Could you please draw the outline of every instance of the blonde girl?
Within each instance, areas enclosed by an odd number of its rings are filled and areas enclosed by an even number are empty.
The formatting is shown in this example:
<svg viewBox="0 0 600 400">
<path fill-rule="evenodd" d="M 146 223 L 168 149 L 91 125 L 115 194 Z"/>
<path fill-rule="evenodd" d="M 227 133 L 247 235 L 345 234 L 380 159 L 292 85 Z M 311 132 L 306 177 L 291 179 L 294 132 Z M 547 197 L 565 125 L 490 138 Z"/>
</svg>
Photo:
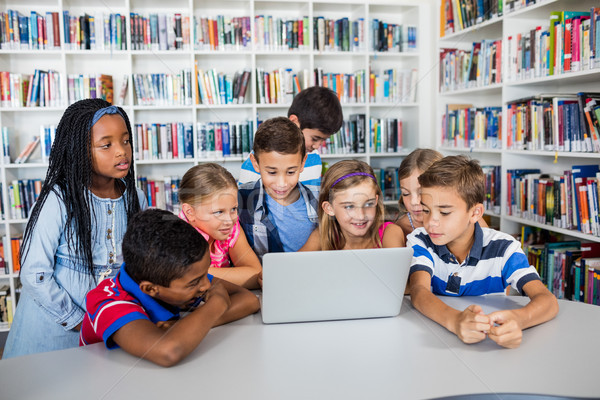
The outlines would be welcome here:
<svg viewBox="0 0 600 400">
<path fill-rule="evenodd" d="M 405 244 L 401 228 L 396 225 L 384 222 L 384 209 L 381 189 L 377 183 L 372 168 L 363 161 L 355 160 L 346 160 L 335 163 L 323 176 L 319 200 L 318 214 L 319 218 L 319 228 L 313 231 L 305 245 L 299 251 L 355 249 L 391 247 L 401 247 Z"/>
<path fill-rule="evenodd" d="M 401 227 L 404 234 L 405 241 L 408 234 L 419 227 L 423 227 L 423 218 L 420 191 L 420 186 L 418 181 L 418 177 L 437 161 L 442 159 L 443 155 L 437 151 L 432 149 L 416 149 L 407 156 L 401 163 L 398 172 L 398 176 L 401 193 L 401 198 L 399 201 L 399 207 L 401 211 L 401 216 L 395 223 Z M 478 221 L 483 228 L 488 226 L 482 218 Z"/>
<path fill-rule="evenodd" d="M 181 205 L 181 210 L 179 217 L 186 221 L 205 237 L 209 244 L 211 260 L 210 274 L 219 278 L 250 289 L 259 288 L 258 277 L 261 270 L 261 265 L 256 255 L 249 245 L 245 235 L 238 222 L 238 196 L 237 183 L 229 171 L 217 164 L 209 163 L 192 167 L 183 177 L 180 185 L 179 198 Z"/>
</svg>

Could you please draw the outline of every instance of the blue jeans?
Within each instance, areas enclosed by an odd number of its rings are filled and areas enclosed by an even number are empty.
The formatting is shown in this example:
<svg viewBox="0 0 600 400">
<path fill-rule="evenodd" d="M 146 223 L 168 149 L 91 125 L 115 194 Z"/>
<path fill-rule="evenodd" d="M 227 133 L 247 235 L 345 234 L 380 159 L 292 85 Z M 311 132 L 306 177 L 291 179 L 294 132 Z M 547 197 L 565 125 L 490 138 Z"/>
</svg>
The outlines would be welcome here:
<svg viewBox="0 0 600 400">
<path fill-rule="evenodd" d="M 43 306 L 39 304 L 29 292 L 24 288 L 21 294 L 4 350 L 3 358 L 9 358 L 28 354 L 58 350 L 75 347 L 79 345 L 79 332 L 71 329 L 67 330 L 54 320 L 56 319 L 46 311 Z M 58 256 L 54 269 L 54 278 L 58 284 L 66 290 L 74 303 L 80 307 L 83 316 L 85 312 L 85 296 L 100 280 L 101 274 L 107 270 L 108 266 L 95 266 L 94 271 L 96 281 L 91 279 L 85 265 L 75 264 L 70 260 Z M 119 265 L 115 264 L 109 268 L 113 271 L 106 277 L 111 278 L 115 276 L 119 269 Z"/>
</svg>

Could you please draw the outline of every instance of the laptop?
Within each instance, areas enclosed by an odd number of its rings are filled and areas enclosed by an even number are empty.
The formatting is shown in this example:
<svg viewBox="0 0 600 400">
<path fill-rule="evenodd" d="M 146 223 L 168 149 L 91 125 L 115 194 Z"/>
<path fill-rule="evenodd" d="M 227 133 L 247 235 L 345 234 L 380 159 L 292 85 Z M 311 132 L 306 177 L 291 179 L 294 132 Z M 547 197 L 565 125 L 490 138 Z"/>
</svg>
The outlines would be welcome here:
<svg viewBox="0 0 600 400">
<path fill-rule="evenodd" d="M 263 256 L 262 319 L 265 324 L 384 317 L 395 316 L 399 314 L 407 281 L 413 253 L 412 248 L 380 248 L 374 249 L 276 253 L 268 253 Z"/>
</svg>

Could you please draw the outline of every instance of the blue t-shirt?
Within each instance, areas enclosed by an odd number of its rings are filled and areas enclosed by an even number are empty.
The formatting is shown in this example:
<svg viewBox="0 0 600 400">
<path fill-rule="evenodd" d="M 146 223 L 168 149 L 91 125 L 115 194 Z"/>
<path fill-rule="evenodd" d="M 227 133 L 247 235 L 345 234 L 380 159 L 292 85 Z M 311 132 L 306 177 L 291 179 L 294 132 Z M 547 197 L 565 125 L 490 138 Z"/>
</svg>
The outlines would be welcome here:
<svg viewBox="0 0 600 400">
<path fill-rule="evenodd" d="M 278 232 L 285 252 L 294 252 L 299 250 L 306 242 L 311 233 L 318 225 L 312 222 L 308 219 L 306 204 L 302 196 L 295 202 L 287 206 L 281 205 L 265 193 L 268 208 Z"/>
</svg>

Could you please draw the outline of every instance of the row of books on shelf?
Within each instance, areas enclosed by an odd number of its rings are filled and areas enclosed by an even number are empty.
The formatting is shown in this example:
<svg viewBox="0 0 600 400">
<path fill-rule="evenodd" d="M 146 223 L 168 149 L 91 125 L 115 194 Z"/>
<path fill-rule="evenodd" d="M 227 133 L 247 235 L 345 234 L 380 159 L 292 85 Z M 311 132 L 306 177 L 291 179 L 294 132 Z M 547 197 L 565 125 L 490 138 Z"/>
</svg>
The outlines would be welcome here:
<svg viewBox="0 0 600 400">
<path fill-rule="evenodd" d="M 485 190 L 484 209 L 497 215 L 500 215 L 501 211 L 501 166 L 497 165 L 482 165 L 481 167 L 486 177 L 485 184 Z"/>
<path fill-rule="evenodd" d="M 267 73 L 263 68 L 257 67 L 256 70 L 257 94 L 257 104 L 290 104 L 295 96 L 303 89 L 308 87 L 310 81 L 307 69 L 295 72 L 290 68 L 280 68 Z"/>
<path fill-rule="evenodd" d="M 250 49 L 252 41 L 251 34 L 251 21 L 249 16 L 234 17 L 221 15 L 214 17 L 205 17 L 207 16 L 194 17 L 194 39 L 195 37 L 194 49 L 201 51 L 216 51 Z"/>
<path fill-rule="evenodd" d="M 502 107 L 475 107 L 471 104 L 447 104 L 445 113 L 442 118 L 442 145 L 447 147 L 462 148 L 492 149 L 501 148 L 502 142 Z"/>
<path fill-rule="evenodd" d="M 40 158 L 42 162 L 48 162 L 50 151 L 56 132 L 56 125 L 40 125 L 40 132 L 39 136 L 33 136 L 32 140 L 24 145 L 17 157 L 14 157 L 14 164 L 22 164 L 28 161 L 39 146 L 40 148 Z M 2 163 L 7 164 L 11 164 L 11 154 L 9 128 L 3 125 L 2 130 Z"/>
<path fill-rule="evenodd" d="M 194 16 L 192 28 L 190 17 L 181 13 L 152 13 L 145 15 L 130 12 L 131 46 L 132 50 L 189 50 L 191 41 L 190 34 L 192 29 L 195 38 L 194 48 L 201 51 L 250 49 L 251 41 L 251 21 L 249 16 L 233 17 L 221 15 L 214 17 Z M 127 15 L 109 13 L 73 15 L 66 9 L 62 15 L 64 46 L 69 50 L 127 50 Z M 13 50 L 56 49 L 61 48 L 59 12 L 38 13 L 32 10 L 28 17 L 15 10 L 0 13 L 0 48 Z M 258 50 L 278 51 L 283 50 L 308 49 L 310 45 L 310 20 L 308 16 L 294 19 L 265 15 L 255 15 L 254 20 L 254 41 Z M 365 50 L 366 31 L 364 18 L 351 19 L 347 18 L 331 19 L 321 16 L 314 16 L 312 23 L 312 49 L 319 51 L 339 51 L 348 52 Z M 375 18 L 370 23 L 372 43 L 370 47 L 372 51 L 396 52 L 415 51 L 417 46 L 417 26 L 388 23 Z"/>
<path fill-rule="evenodd" d="M 598 165 L 577 165 L 561 174 L 542 174 L 539 169 L 507 169 L 507 215 L 512 215 L 540 223 L 566 229 L 571 229 L 596 236 L 600 236 L 600 227 L 598 181 L 600 177 Z"/>
<path fill-rule="evenodd" d="M 89 98 L 95 99 L 97 98 L 105 100 L 112 104 L 113 102 L 113 79 L 111 75 L 101 74 L 81 74 L 77 75 L 73 74 L 69 74 L 67 77 L 67 85 L 69 105 L 77 101 Z M 127 75 L 125 75 L 124 82 L 125 86 L 127 83 Z"/>
<path fill-rule="evenodd" d="M 600 243 L 582 243 L 578 241 L 566 241 L 544 230 L 523 225 L 521 235 L 523 249 L 531 265 L 535 267 L 539 274 L 542 281 L 557 298 L 593 304 L 600 305 Z"/>
<path fill-rule="evenodd" d="M 369 133 L 369 148 L 372 153 L 379 153 L 386 152 L 391 153 L 401 151 L 403 146 L 403 131 L 404 125 L 402 120 L 395 118 L 370 118 Z"/>
<path fill-rule="evenodd" d="M 417 27 L 408 25 L 388 23 L 374 18 L 371 22 L 371 36 L 372 40 L 371 47 L 371 51 L 382 52 L 413 52 L 417 50 Z"/>
<path fill-rule="evenodd" d="M 184 16 L 180 13 L 167 14 L 161 13 L 152 13 L 146 16 L 135 13 L 130 13 L 131 35 L 131 45 L 133 50 L 150 50 L 154 51 L 165 50 L 190 50 L 190 16 Z"/>
<path fill-rule="evenodd" d="M 483 40 L 480 42 L 474 42 L 470 50 L 465 50 L 453 48 L 440 48 L 440 91 L 445 92 L 487 86 L 500 83 L 502 82 L 502 40 Z"/>
<path fill-rule="evenodd" d="M 364 69 L 351 74 L 324 72 L 322 68 L 315 68 L 312 78 L 316 85 L 327 87 L 335 91 L 342 103 L 364 103 L 368 100 L 372 103 L 390 103 L 395 104 L 416 102 L 418 74 L 417 69 L 386 69 L 379 73 L 371 71 L 368 78 Z M 5 71 L 0 73 L 1 105 L 8 108 L 23 107 L 55 107 L 62 106 L 64 97 L 60 89 L 64 75 L 54 71 L 35 70 L 35 73 L 29 76 Z M 192 105 L 193 99 L 192 95 L 193 85 L 190 69 L 184 69 L 178 74 L 132 74 L 135 97 L 134 104 L 147 106 L 168 105 Z M 232 74 L 217 72 L 214 68 L 206 71 L 196 68 L 196 104 L 214 105 L 245 104 L 251 75 L 250 69 L 239 70 Z M 294 71 L 288 68 L 280 68 L 268 73 L 259 67 L 256 71 L 257 87 L 257 104 L 289 104 L 297 93 L 310 85 L 308 70 Z M 67 97 L 69 104 L 85 98 L 102 98 L 113 104 L 114 99 L 113 76 L 105 74 L 68 74 L 67 79 Z M 129 75 L 124 75 L 123 80 L 116 103 L 122 105 L 126 97 Z"/>
<path fill-rule="evenodd" d="M 600 152 L 600 93 L 586 92 L 580 92 L 576 94 L 543 94 L 507 103 L 507 149 L 516 149 L 576 152 Z"/>
<path fill-rule="evenodd" d="M 242 121 L 216 122 L 201 122 L 197 123 L 198 148 L 198 157 L 206 159 L 235 156 L 241 156 L 245 157 L 250 153 L 253 143 L 255 130 L 258 126 L 258 122 L 250 119 Z"/>
<path fill-rule="evenodd" d="M 364 18 L 359 18 L 353 21 L 348 18 L 330 19 L 320 16 L 313 18 L 313 49 L 320 51 L 341 51 L 345 52 L 354 51 L 362 51 L 365 47 L 365 33 Z"/>
<path fill-rule="evenodd" d="M 316 68 L 314 72 L 314 85 L 328 87 L 338 94 L 338 97 L 342 103 L 364 103 L 368 100 L 372 103 L 389 103 L 396 104 L 416 102 L 417 92 L 418 73 L 417 69 L 387 69 L 377 73 L 374 71 L 369 72 L 368 80 L 365 70 L 359 70 L 351 74 L 335 73 L 324 72 L 322 68 Z"/>
<path fill-rule="evenodd" d="M 51 12 L 39 13 L 35 11 L 31 11 L 29 15 L 23 15 L 20 11 L 10 9 L 5 12 L 0 13 L 0 49 L 5 50 L 45 50 L 58 49 L 61 47 L 60 38 L 59 16 L 58 12 Z"/>
<path fill-rule="evenodd" d="M 341 129 L 329 137 L 322 145 L 319 149 L 320 154 L 365 154 L 366 122 L 366 114 L 351 114 L 348 118 L 344 120 Z"/>
<path fill-rule="evenodd" d="M 67 9 L 63 13 L 63 28 L 65 48 L 68 50 L 127 50 L 126 15 L 111 13 L 100 13 L 96 15 L 86 13 L 83 15 L 72 15 Z"/>
<path fill-rule="evenodd" d="M 3 236 L 0 242 L 0 275 L 6 275 L 10 273 L 10 264 L 12 265 L 12 272 L 18 274 L 20 270 L 20 263 L 19 254 L 22 241 L 22 236 L 17 236 L 11 237 Z M 11 252 L 10 263 L 7 257 L 9 247 Z M 4 294 L 2 293 L 2 289 L 0 289 L 0 295 Z M 0 288 L 3 286 L 0 282 Z"/>
<path fill-rule="evenodd" d="M 180 209 L 178 194 L 181 178 L 176 176 L 164 176 L 162 180 L 158 180 L 145 177 L 137 177 L 137 185 L 144 193 L 147 199 L 149 207 L 153 207 L 167 210 L 177 214 L 179 213 Z"/>
<path fill-rule="evenodd" d="M 135 145 L 137 146 L 136 159 L 141 160 L 178 159 L 194 158 L 193 139 L 193 127 L 192 123 L 172 122 L 174 123 L 148 123 L 136 124 L 134 127 L 136 138 Z"/>
<path fill-rule="evenodd" d="M 444 35 L 454 33 L 503 15 L 503 1 L 508 8 L 508 3 L 523 2 L 526 0 L 442 0 L 440 12 L 440 34 L 443 38 Z"/>
<path fill-rule="evenodd" d="M 12 219 L 24 219 L 28 218 L 35 202 L 37 199 L 41 191 L 43 181 L 40 179 L 25 179 L 21 180 L 14 180 L 7 183 L 8 199 L 9 203 L 4 211 L 4 218 L 8 216 Z"/>
<path fill-rule="evenodd" d="M 63 78 L 62 74 L 52 70 L 44 71 L 36 69 L 33 75 L 24 75 L 4 71 L 0 72 L 0 98 L 2 107 L 57 107 L 62 105 L 64 97 L 61 88 Z"/>
<path fill-rule="evenodd" d="M 238 104 L 244 104 L 245 101 L 251 74 L 251 70 L 247 69 L 236 71 L 233 75 L 217 72 L 215 68 L 207 70 L 198 69 L 196 64 L 196 76 L 197 80 L 196 97 L 196 104 L 215 105 Z"/>
<path fill-rule="evenodd" d="M 400 200 L 400 190 L 398 178 L 398 167 L 387 167 L 385 168 L 374 168 L 373 171 L 380 187 L 382 191 L 384 201 Z"/>
<path fill-rule="evenodd" d="M 193 92 L 192 69 L 183 69 L 180 73 L 176 74 L 161 73 L 149 74 L 132 74 L 132 81 L 137 105 L 151 106 L 158 105 L 193 105 L 192 92 Z"/>
<path fill-rule="evenodd" d="M 594 7 L 589 12 L 559 11 L 550 13 L 548 26 L 538 26 L 528 31 L 508 36 L 507 40 L 508 64 L 505 81 L 513 81 L 536 78 L 565 73 L 587 70 L 600 67 L 600 60 L 597 56 L 600 52 L 600 7 Z"/>
</svg>

